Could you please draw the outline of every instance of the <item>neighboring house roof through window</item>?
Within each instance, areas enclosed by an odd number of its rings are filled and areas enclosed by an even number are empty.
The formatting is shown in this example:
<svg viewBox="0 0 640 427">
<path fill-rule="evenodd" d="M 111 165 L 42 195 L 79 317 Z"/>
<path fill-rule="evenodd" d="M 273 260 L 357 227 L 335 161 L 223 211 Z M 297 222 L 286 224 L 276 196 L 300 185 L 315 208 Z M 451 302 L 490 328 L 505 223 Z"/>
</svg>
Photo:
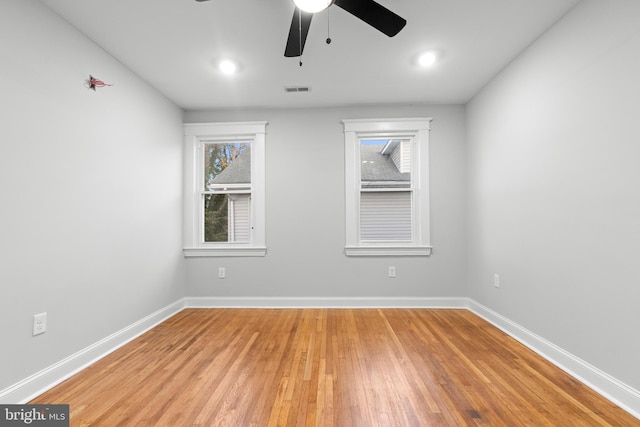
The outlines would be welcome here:
<svg viewBox="0 0 640 427">
<path fill-rule="evenodd" d="M 410 173 L 401 173 L 389 154 L 394 150 L 389 150 L 390 143 L 386 144 L 361 144 L 360 148 L 361 172 L 361 183 L 363 187 L 375 183 L 375 187 L 386 186 L 392 187 L 410 183 Z M 396 148 L 399 145 L 395 144 Z"/>
</svg>

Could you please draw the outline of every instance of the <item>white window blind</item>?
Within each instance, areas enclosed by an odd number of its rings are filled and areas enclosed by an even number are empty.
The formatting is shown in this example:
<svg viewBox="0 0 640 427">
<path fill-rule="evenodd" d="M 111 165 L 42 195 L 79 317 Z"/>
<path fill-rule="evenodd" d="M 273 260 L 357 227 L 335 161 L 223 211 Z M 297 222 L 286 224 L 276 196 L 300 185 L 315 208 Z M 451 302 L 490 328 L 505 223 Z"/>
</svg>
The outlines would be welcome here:
<svg viewBox="0 0 640 427">
<path fill-rule="evenodd" d="M 411 191 L 387 191 L 385 192 L 361 192 L 360 201 L 360 239 L 363 241 L 392 241 L 396 242 L 412 240 L 412 214 Z"/>
<path fill-rule="evenodd" d="M 250 197 L 247 193 L 241 195 L 229 195 L 229 202 L 230 206 L 229 211 L 229 222 L 231 226 L 229 229 L 229 242 L 250 242 Z"/>
</svg>

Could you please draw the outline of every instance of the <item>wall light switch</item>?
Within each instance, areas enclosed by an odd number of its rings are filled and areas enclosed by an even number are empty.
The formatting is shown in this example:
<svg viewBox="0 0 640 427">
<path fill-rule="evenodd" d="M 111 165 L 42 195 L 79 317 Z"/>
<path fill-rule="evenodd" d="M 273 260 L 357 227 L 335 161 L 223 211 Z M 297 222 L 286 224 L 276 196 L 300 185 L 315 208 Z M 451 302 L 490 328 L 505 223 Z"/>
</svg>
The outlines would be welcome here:
<svg viewBox="0 0 640 427">
<path fill-rule="evenodd" d="M 388 271 L 388 277 L 393 278 L 397 277 L 396 276 L 396 267 L 394 266 L 389 266 Z"/>
<path fill-rule="evenodd" d="M 220 267 L 218 270 L 218 276 L 220 279 L 224 279 L 226 276 L 226 269 L 224 267 Z"/>
</svg>

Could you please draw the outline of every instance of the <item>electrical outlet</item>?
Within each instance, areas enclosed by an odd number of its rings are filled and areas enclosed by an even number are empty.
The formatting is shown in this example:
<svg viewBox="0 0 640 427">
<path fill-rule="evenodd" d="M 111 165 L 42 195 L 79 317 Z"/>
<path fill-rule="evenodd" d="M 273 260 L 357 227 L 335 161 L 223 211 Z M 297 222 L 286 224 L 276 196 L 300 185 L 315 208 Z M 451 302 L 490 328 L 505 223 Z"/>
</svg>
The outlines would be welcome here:
<svg viewBox="0 0 640 427">
<path fill-rule="evenodd" d="M 500 288 L 500 275 L 496 273 L 494 275 L 494 281 L 493 283 L 495 288 Z"/>
<path fill-rule="evenodd" d="M 219 267 L 218 272 L 218 276 L 220 279 L 224 279 L 226 276 L 226 269 L 223 267 Z"/>
<path fill-rule="evenodd" d="M 47 313 L 40 313 L 42 314 L 38 314 L 34 315 L 33 320 L 33 336 L 35 336 L 43 333 L 46 332 L 47 324 L 46 325 L 47 319 Z"/>
<path fill-rule="evenodd" d="M 393 278 L 397 277 L 396 276 L 396 267 L 394 266 L 389 266 L 388 271 L 388 277 Z"/>
</svg>

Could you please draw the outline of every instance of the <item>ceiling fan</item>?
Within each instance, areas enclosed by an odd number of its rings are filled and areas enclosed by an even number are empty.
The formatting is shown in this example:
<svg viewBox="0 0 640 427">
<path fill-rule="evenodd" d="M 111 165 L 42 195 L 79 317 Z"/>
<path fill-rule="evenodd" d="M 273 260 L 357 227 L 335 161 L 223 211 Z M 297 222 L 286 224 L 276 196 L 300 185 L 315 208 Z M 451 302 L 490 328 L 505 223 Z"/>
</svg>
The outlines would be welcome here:
<svg viewBox="0 0 640 427">
<path fill-rule="evenodd" d="M 318 0 L 312 1 L 315 5 L 307 6 L 303 3 L 310 3 L 307 1 L 293 0 L 296 5 L 291 24 L 284 55 L 286 57 L 294 57 L 301 56 L 303 51 L 312 18 L 314 13 L 325 9 L 334 4 L 390 37 L 395 36 L 406 24 L 406 20 L 373 0 Z"/>
<path fill-rule="evenodd" d="M 284 56 L 289 57 L 301 56 L 303 51 L 307 36 L 314 13 L 321 11 L 334 4 L 390 37 L 395 36 L 406 24 L 406 20 L 373 0 L 293 0 L 296 6 L 291 23 Z M 200 3 L 208 0 L 195 0 Z"/>
</svg>

